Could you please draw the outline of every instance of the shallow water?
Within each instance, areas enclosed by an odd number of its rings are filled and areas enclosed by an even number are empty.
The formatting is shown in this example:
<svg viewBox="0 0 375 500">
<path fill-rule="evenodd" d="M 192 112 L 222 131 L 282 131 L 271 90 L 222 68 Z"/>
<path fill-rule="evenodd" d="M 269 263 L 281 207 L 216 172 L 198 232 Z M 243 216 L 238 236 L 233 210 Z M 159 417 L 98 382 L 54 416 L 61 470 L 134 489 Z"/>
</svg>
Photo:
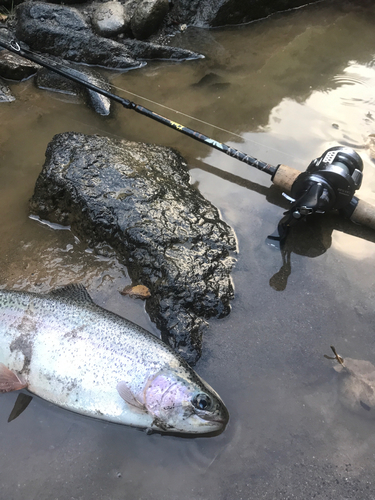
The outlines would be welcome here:
<svg viewBox="0 0 375 500">
<path fill-rule="evenodd" d="M 28 202 L 44 160 L 46 146 L 56 132 L 71 131 L 101 134 L 173 146 L 185 156 L 191 168 L 192 183 L 219 208 L 223 218 L 234 228 L 238 239 L 238 261 L 233 273 L 235 297 L 231 314 L 222 320 L 212 320 L 204 339 L 204 351 L 196 369 L 221 394 L 232 417 L 226 431 L 218 437 L 192 439 L 155 435 L 82 417 L 59 409 L 35 397 L 25 412 L 11 423 L 6 423 L 17 394 L 2 395 L 0 410 L 0 498 L 18 500 L 85 499 L 270 499 L 368 499 L 375 498 L 373 479 L 375 421 L 347 411 L 338 400 L 338 377 L 325 357 L 332 343 L 341 355 L 375 362 L 374 309 L 375 233 L 329 214 L 295 227 L 287 242 L 283 265 L 281 252 L 265 244 L 266 236 L 273 232 L 287 204 L 271 184 L 268 176 L 148 119 L 117 107 L 112 118 L 104 119 L 68 97 L 34 89 L 33 80 L 10 85 L 18 101 L 0 106 L 0 217 L 2 233 L 0 244 L 0 274 L 2 286 L 44 291 L 76 280 L 86 285 L 95 301 L 158 334 L 145 313 L 143 303 L 118 294 L 130 281 L 124 268 L 113 258 L 99 257 L 67 230 L 53 229 L 28 217 Z M 375 168 L 367 140 L 374 131 L 375 107 L 375 7 L 369 2 L 360 8 L 357 2 L 323 2 L 245 26 L 212 31 L 188 30 L 172 42 L 207 54 L 205 59 L 181 63 L 155 62 L 138 71 L 110 75 L 115 86 L 126 89 L 226 130 L 219 130 L 133 96 L 133 100 L 272 164 L 284 163 L 301 170 L 332 145 L 351 145 L 361 154 L 365 167 L 360 197 L 375 204 Z"/>
</svg>

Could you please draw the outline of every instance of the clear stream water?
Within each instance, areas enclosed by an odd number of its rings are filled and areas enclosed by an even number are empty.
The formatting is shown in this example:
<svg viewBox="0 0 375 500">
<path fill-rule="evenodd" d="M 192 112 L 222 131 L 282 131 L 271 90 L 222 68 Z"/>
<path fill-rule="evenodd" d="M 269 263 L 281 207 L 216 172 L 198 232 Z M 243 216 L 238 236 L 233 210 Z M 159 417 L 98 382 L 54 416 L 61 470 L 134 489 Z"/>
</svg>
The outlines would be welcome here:
<svg viewBox="0 0 375 500">
<path fill-rule="evenodd" d="M 36 89 L 32 79 L 21 83 L 9 83 L 18 100 L 0 106 L 0 286 L 43 291 L 74 281 L 84 283 L 97 302 L 158 334 L 144 311 L 144 304 L 118 294 L 130 281 L 124 268 L 114 259 L 99 257 L 67 230 L 54 229 L 29 218 L 28 202 L 43 163 L 46 146 L 56 132 L 71 131 L 94 133 L 173 146 L 185 156 L 191 169 L 191 180 L 218 209 L 237 234 L 239 251 L 233 275 L 235 297 L 231 314 L 222 320 L 212 320 L 204 339 L 204 352 L 195 369 L 222 395 L 232 415 L 227 429 L 219 437 L 190 439 L 157 435 L 86 418 L 60 409 L 35 397 L 25 412 L 11 423 L 6 423 L 17 394 L 2 395 L 0 409 L 0 498 L 10 500 L 147 499 L 167 500 L 288 499 L 374 499 L 375 409 L 351 414 L 338 400 L 339 378 L 325 357 L 332 343 L 341 355 L 375 362 L 374 307 L 375 233 L 328 214 L 302 224 L 291 233 L 284 255 L 265 243 L 287 206 L 266 175 L 141 116 L 117 107 L 110 119 L 97 116 L 83 104 L 64 96 Z M 375 166 L 369 143 L 375 121 L 375 7 L 372 2 L 325 2 L 274 16 L 249 25 L 208 31 L 188 29 L 171 42 L 205 53 L 206 59 L 181 63 L 154 62 L 137 71 L 109 74 L 113 84 L 215 125 L 237 135 L 199 123 L 138 98 L 133 100 L 272 164 L 284 163 L 301 170 L 332 145 L 351 145 L 361 154 L 364 162 L 364 182 L 358 196 L 375 204 Z"/>
</svg>

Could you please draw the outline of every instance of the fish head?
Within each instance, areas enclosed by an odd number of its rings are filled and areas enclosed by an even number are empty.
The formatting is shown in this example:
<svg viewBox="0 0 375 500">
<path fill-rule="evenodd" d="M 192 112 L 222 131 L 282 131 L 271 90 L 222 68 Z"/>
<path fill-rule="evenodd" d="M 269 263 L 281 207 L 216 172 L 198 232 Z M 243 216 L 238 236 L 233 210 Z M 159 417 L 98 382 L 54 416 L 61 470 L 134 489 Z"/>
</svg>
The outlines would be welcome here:
<svg viewBox="0 0 375 500">
<path fill-rule="evenodd" d="M 160 372 L 148 382 L 144 392 L 144 399 L 147 410 L 154 418 L 153 428 L 168 432 L 200 435 L 201 434 L 218 433 L 223 431 L 229 419 L 228 411 L 218 394 L 193 371 L 191 375 L 171 370 L 167 370 Z"/>
</svg>

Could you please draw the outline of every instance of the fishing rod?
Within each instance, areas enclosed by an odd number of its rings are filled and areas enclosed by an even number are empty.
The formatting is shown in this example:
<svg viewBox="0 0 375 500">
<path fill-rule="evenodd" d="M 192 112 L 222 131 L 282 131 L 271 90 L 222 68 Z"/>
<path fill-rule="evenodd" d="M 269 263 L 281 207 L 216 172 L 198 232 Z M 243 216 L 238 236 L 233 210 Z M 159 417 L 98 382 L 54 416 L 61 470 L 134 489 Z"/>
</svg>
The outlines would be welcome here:
<svg viewBox="0 0 375 500">
<path fill-rule="evenodd" d="M 304 172 L 282 164 L 274 166 L 253 157 L 223 143 L 216 141 L 201 133 L 171 120 L 151 110 L 99 87 L 84 79 L 82 73 L 72 68 L 68 68 L 44 56 L 38 55 L 26 48 L 21 46 L 19 42 L 14 39 L 8 41 L 0 38 L 0 46 L 24 58 L 32 61 L 48 69 L 120 104 L 126 108 L 137 112 L 209 146 L 270 175 L 273 183 L 284 191 L 283 195 L 292 205 L 278 224 L 277 232 L 269 237 L 284 243 L 290 227 L 314 213 L 323 213 L 329 210 L 337 210 L 345 217 L 356 223 L 375 229 L 375 207 L 369 203 L 359 199 L 353 194 L 361 186 L 363 174 L 363 163 L 361 157 L 351 148 L 340 146 L 331 147 L 320 156 L 312 161 Z"/>
</svg>

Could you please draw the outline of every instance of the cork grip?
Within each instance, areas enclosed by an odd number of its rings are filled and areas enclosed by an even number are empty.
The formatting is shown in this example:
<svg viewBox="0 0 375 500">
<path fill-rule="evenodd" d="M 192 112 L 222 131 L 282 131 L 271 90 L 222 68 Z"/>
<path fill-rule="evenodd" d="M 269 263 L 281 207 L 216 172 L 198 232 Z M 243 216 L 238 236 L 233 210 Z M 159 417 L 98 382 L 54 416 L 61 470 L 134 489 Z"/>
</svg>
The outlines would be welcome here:
<svg viewBox="0 0 375 500">
<path fill-rule="evenodd" d="M 301 173 L 300 171 L 288 166 L 280 164 L 278 168 L 272 179 L 274 184 L 287 193 L 290 193 L 292 185 L 296 179 Z"/>
<path fill-rule="evenodd" d="M 353 222 L 375 229 L 375 206 L 369 203 L 362 200 L 358 200 L 358 203 L 353 213 L 350 218 Z"/>
</svg>

